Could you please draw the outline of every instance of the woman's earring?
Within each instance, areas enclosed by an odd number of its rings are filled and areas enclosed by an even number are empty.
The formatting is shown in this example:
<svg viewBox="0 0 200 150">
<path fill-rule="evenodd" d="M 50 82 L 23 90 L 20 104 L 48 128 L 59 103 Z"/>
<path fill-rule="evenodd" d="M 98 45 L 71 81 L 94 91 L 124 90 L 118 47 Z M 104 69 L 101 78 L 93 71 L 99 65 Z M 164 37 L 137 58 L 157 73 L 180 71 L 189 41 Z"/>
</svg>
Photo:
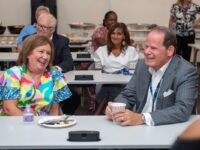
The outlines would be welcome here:
<svg viewBox="0 0 200 150">
<path fill-rule="evenodd" d="M 123 46 L 127 45 L 126 44 L 125 40 L 123 40 L 122 43 Z"/>
</svg>

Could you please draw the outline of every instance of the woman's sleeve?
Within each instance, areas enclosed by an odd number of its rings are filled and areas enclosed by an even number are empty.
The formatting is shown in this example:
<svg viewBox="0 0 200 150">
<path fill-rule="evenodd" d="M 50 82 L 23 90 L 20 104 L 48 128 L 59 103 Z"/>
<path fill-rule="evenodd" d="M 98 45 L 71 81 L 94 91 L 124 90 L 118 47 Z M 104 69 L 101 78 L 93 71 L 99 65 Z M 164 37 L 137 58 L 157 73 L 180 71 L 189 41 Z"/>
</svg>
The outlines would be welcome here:
<svg viewBox="0 0 200 150">
<path fill-rule="evenodd" d="M 92 41 L 93 41 L 102 37 L 102 34 L 101 27 L 98 28 L 93 32 L 92 37 Z"/>
<path fill-rule="evenodd" d="M 50 73 L 52 77 L 54 83 L 53 90 L 53 103 L 57 103 L 62 101 L 68 99 L 72 94 L 70 90 L 71 89 L 69 89 L 63 74 L 58 70 L 56 69 L 52 69 Z"/>
<path fill-rule="evenodd" d="M 176 12 L 175 13 L 176 9 L 175 11 L 175 5 L 174 3 L 170 9 L 170 15 L 174 17 Z"/>
<path fill-rule="evenodd" d="M 20 70 L 15 67 L 14 67 L 10 69 L 9 69 L 6 71 L 5 72 L 0 79 L 1 86 L 0 89 L 1 94 L 2 94 L 0 98 L 2 99 L 0 100 L 11 100 L 20 98 L 20 80 L 19 73 L 20 75 Z"/>
<path fill-rule="evenodd" d="M 100 48 L 98 48 L 94 54 L 93 56 L 94 58 L 95 65 L 95 69 L 102 69 L 102 63 L 100 57 Z"/>
<path fill-rule="evenodd" d="M 130 52 L 129 55 L 129 69 L 135 69 L 136 67 L 137 61 L 138 63 L 139 56 L 138 51 L 133 47 L 129 47 L 131 48 L 129 52 Z"/>
</svg>

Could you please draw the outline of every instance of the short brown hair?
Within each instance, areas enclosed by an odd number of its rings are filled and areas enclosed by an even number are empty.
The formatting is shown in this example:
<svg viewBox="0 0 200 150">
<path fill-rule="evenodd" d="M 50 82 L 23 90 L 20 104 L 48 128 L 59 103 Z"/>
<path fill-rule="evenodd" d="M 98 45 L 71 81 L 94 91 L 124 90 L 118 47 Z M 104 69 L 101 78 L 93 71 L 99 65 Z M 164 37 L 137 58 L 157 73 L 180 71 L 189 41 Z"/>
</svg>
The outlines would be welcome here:
<svg viewBox="0 0 200 150">
<path fill-rule="evenodd" d="M 108 41 L 107 39 L 107 44 L 108 54 L 112 53 L 111 52 L 115 47 L 115 46 L 112 41 L 111 38 L 112 33 L 113 35 L 114 30 L 118 28 L 121 29 L 122 29 L 123 32 L 125 37 L 124 42 L 125 43 L 121 45 L 121 48 L 122 52 L 126 50 L 127 48 L 131 43 L 130 39 L 130 35 L 126 25 L 123 23 L 119 23 L 121 22 L 113 24 L 109 30 L 107 37 Z"/>
<path fill-rule="evenodd" d="M 51 49 L 51 54 L 50 61 L 47 67 L 48 72 L 51 69 L 52 65 L 53 58 L 54 48 L 52 41 L 47 37 L 43 35 L 34 34 L 36 35 L 32 35 L 26 38 L 23 43 L 21 52 L 20 52 L 17 62 L 19 66 L 20 64 L 20 66 L 24 64 L 27 68 L 28 62 L 28 57 L 35 48 L 41 46 L 48 44 L 50 45 Z"/>
<path fill-rule="evenodd" d="M 162 26 L 158 26 L 154 28 L 149 32 L 154 32 L 154 31 L 163 33 L 164 34 L 163 45 L 165 48 L 169 48 L 169 46 L 174 46 L 176 52 L 177 44 L 177 39 L 175 33 L 170 30 L 169 29 L 169 28 Z"/>
</svg>

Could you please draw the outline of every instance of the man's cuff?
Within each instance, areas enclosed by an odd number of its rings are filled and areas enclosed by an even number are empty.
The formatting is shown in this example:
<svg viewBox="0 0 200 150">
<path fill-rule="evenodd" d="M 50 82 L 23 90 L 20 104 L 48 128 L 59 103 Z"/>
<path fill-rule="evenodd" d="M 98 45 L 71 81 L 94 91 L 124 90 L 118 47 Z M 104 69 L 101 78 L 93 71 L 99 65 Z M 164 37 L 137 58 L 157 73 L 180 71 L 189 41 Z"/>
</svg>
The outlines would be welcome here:
<svg viewBox="0 0 200 150">
<path fill-rule="evenodd" d="M 154 126 L 154 122 L 150 114 L 151 113 L 141 113 L 143 114 L 145 119 L 144 120 L 145 124 L 149 126 Z"/>
</svg>

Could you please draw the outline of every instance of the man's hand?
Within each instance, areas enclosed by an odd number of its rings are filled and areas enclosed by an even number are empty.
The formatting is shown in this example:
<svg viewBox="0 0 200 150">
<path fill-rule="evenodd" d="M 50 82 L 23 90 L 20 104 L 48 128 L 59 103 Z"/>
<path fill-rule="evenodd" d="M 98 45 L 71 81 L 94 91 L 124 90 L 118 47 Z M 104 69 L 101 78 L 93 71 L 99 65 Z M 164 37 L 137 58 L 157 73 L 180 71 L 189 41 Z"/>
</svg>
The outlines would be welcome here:
<svg viewBox="0 0 200 150">
<path fill-rule="evenodd" d="M 113 102 L 108 102 L 108 104 L 106 108 L 106 113 L 105 111 L 106 116 L 110 119 L 112 119 L 112 105 L 111 107 L 112 103 Z"/>
<path fill-rule="evenodd" d="M 112 114 L 112 119 L 118 122 L 120 122 L 121 125 L 126 126 L 136 125 L 140 125 L 144 124 L 143 115 L 138 113 L 133 112 L 127 109 L 120 111 L 116 113 Z"/>
</svg>

